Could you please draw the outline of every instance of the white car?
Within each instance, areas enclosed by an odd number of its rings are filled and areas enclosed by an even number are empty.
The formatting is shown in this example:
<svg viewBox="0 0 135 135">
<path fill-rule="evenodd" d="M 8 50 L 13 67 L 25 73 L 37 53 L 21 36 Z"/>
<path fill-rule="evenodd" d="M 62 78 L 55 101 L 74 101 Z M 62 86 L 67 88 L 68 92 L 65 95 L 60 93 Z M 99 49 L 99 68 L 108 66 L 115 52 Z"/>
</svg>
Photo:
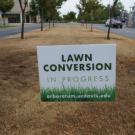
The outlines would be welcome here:
<svg viewBox="0 0 135 135">
<path fill-rule="evenodd" d="M 123 26 L 122 22 L 118 20 L 114 19 L 108 19 L 105 24 L 107 27 L 110 25 L 110 20 L 111 22 L 111 27 L 116 28 L 122 28 Z"/>
</svg>

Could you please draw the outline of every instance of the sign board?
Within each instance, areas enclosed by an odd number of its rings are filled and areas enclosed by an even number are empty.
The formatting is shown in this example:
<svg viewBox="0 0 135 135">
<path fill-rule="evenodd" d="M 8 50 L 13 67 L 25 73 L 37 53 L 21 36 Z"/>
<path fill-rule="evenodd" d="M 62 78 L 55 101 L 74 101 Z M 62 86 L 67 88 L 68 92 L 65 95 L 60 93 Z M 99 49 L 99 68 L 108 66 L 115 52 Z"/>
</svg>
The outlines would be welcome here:
<svg viewBox="0 0 135 135">
<path fill-rule="evenodd" d="M 116 47 L 115 45 L 107 44 L 103 45 L 103 44 L 98 45 L 94 44 L 89 44 L 91 45 L 72 45 L 42 46 L 38 46 L 37 48 L 38 62 L 39 72 L 40 84 L 41 100 L 44 101 L 99 101 L 113 101 L 115 100 L 116 76 Z"/>
</svg>

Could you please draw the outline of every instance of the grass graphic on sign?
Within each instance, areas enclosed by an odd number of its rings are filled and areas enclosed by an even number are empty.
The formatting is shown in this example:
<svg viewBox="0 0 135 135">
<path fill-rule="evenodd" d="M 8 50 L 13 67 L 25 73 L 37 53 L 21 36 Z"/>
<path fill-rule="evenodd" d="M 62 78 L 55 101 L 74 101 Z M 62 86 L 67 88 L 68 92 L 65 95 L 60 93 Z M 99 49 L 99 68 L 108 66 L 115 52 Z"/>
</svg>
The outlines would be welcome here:
<svg viewBox="0 0 135 135">
<path fill-rule="evenodd" d="M 73 88 L 59 88 L 61 89 L 55 88 L 51 88 L 41 89 L 41 100 L 44 101 L 53 101 L 51 102 L 60 101 L 114 101 L 115 99 L 115 88 L 111 87 L 105 87 L 101 89 L 97 88 L 93 87 L 95 88 L 75 88 L 71 87 Z"/>
</svg>

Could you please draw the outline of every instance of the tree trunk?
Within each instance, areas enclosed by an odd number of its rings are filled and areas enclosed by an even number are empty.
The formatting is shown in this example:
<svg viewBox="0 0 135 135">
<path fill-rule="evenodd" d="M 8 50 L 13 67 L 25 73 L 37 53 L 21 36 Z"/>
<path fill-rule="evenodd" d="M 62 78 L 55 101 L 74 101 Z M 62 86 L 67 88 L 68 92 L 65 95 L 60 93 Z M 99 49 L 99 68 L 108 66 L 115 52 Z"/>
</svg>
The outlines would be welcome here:
<svg viewBox="0 0 135 135">
<path fill-rule="evenodd" d="M 91 32 L 93 32 L 93 22 L 94 18 L 93 9 L 91 12 Z"/>
<path fill-rule="evenodd" d="M 108 28 L 107 39 L 110 40 L 110 38 L 111 26 L 112 22 L 111 21 L 113 14 L 115 8 L 118 2 L 118 0 L 115 0 L 111 9 L 109 9 L 109 14 L 110 20 Z"/>
<path fill-rule="evenodd" d="M 22 15 L 22 22 L 21 35 L 21 39 L 24 39 L 24 29 L 25 17 L 25 12 L 23 10 Z"/>
<path fill-rule="evenodd" d="M 49 30 L 51 27 L 51 21 L 49 19 Z"/>
<path fill-rule="evenodd" d="M 107 39 L 110 40 L 110 34 L 111 28 L 111 24 L 109 24 L 108 28 Z"/>
<path fill-rule="evenodd" d="M 91 32 L 93 32 L 93 25 L 91 21 Z"/>
<path fill-rule="evenodd" d="M 87 20 L 86 22 L 86 30 L 87 28 Z"/>
<path fill-rule="evenodd" d="M 40 16 L 41 20 L 41 31 L 43 31 L 43 7 L 41 10 L 41 16 L 40 14 L 41 18 Z"/>
<path fill-rule="evenodd" d="M 24 31 L 25 17 L 25 10 L 28 3 L 28 0 L 25 0 L 23 4 L 22 0 L 19 0 L 19 2 L 22 14 L 22 21 L 21 34 L 21 39 L 24 39 Z M 23 5 L 24 3 L 24 7 Z"/>
<path fill-rule="evenodd" d="M 4 12 L 3 14 L 3 18 L 2 16 L 3 21 L 3 25 L 5 29 L 6 27 L 5 16 Z"/>
<path fill-rule="evenodd" d="M 110 20 L 108 28 L 107 36 L 107 40 L 110 40 L 110 36 L 111 28 L 111 22 L 112 24 L 111 19 L 111 15 L 112 17 L 111 13 L 112 14 L 110 10 L 109 13 L 110 11 L 109 16 Z"/>
<path fill-rule="evenodd" d="M 53 27 L 55 27 L 54 20 L 53 21 Z"/>
</svg>

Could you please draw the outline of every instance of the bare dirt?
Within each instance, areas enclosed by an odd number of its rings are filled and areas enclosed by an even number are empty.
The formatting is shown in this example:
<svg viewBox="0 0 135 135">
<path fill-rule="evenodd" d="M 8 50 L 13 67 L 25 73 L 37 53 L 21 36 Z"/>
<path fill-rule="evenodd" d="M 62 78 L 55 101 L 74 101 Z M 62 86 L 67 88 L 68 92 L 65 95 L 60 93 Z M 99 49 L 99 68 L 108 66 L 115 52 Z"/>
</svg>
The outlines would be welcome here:
<svg viewBox="0 0 135 135">
<path fill-rule="evenodd" d="M 135 135 L 135 41 L 124 37 L 118 36 L 113 34 L 111 40 L 109 41 L 105 39 L 106 33 L 98 30 L 94 30 L 94 32 L 90 32 L 90 30 L 86 30 L 85 28 L 78 25 L 71 25 L 65 25 L 41 32 L 39 30 L 25 34 L 25 38 L 26 39 L 22 40 L 17 37 L 8 38 L 0 40 L 0 135 Z M 39 88 L 38 73 L 37 62 L 36 47 L 37 45 L 76 44 L 89 44 L 92 43 L 117 43 L 117 97 L 115 102 L 111 103 L 94 103 L 90 102 L 86 103 L 49 103 L 45 102 L 43 104 L 40 100 Z"/>
</svg>

